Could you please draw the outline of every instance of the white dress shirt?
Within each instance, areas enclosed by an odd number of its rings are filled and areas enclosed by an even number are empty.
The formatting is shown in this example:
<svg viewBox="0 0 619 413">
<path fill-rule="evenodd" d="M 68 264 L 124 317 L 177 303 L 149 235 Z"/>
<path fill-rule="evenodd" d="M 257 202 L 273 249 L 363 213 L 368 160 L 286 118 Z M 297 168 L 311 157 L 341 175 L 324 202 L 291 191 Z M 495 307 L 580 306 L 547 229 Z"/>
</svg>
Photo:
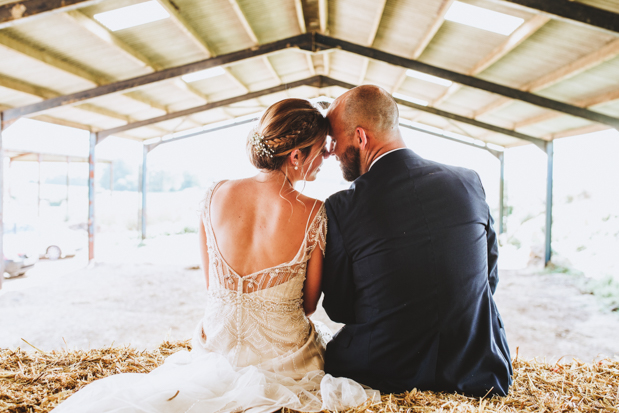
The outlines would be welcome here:
<svg viewBox="0 0 619 413">
<path fill-rule="evenodd" d="M 372 162 L 368 170 L 369 171 L 375 163 L 383 157 L 393 152 L 404 149 L 409 149 L 405 147 L 403 148 L 397 148 L 389 151 L 381 155 Z"/>
</svg>

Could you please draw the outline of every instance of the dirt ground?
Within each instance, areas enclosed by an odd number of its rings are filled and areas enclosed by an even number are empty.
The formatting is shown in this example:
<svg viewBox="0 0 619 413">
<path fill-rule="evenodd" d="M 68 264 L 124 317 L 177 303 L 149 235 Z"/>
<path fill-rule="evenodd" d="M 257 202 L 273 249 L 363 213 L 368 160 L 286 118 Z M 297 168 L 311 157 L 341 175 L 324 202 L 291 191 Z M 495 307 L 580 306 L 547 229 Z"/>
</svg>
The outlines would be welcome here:
<svg viewBox="0 0 619 413">
<path fill-rule="evenodd" d="M 0 294 L 0 348 L 31 348 L 24 340 L 43 351 L 68 347 L 85 349 L 105 346 L 129 344 L 139 349 L 154 349 L 165 339 L 189 339 L 202 314 L 205 300 L 205 284 L 201 271 L 196 269 L 197 253 L 194 234 L 147 241 L 146 246 L 116 245 L 118 253 L 100 254 L 102 261 L 89 269 L 68 267 L 64 274 L 48 275 L 45 268 L 29 278 L 6 280 Z M 554 361 L 562 357 L 567 361 L 574 357 L 588 362 L 604 357 L 619 358 L 619 314 L 604 310 L 594 296 L 581 293 L 570 276 L 555 274 L 540 275 L 530 271 L 501 271 L 496 301 L 505 323 L 512 356 L 543 359 Z M 321 309 L 313 317 L 336 329 Z"/>
</svg>

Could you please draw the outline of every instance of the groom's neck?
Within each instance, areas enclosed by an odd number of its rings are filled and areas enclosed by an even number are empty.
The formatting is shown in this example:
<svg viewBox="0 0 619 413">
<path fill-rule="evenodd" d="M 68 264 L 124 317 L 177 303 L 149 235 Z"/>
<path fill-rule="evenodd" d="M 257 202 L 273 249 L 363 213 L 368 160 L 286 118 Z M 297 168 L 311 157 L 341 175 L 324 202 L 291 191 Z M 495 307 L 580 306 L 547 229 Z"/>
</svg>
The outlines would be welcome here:
<svg viewBox="0 0 619 413">
<path fill-rule="evenodd" d="M 362 174 L 368 172 L 370 167 L 376 159 L 385 154 L 393 150 L 407 147 L 401 137 L 398 137 L 386 143 L 378 142 L 377 143 L 376 147 L 370 149 L 361 154 L 361 170 Z"/>
</svg>

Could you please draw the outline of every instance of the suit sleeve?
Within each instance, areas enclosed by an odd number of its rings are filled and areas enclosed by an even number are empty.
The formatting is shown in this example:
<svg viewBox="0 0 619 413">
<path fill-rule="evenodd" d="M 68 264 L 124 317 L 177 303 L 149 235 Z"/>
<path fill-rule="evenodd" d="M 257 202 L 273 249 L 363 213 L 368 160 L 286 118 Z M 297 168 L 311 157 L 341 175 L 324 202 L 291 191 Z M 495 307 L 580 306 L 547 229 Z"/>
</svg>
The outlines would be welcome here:
<svg viewBox="0 0 619 413">
<path fill-rule="evenodd" d="M 498 258 L 498 247 L 496 233 L 494 229 L 494 221 L 490 212 L 490 209 L 485 200 L 485 190 L 479 174 L 473 171 L 475 174 L 479 183 L 483 197 L 482 203 L 484 203 L 487 214 L 487 221 L 485 227 L 487 235 L 487 248 L 488 270 L 488 281 L 492 294 L 494 294 L 499 280 L 498 277 L 498 268 L 497 264 Z"/>
<path fill-rule="evenodd" d="M 326 240 L 326 249 L 323 264 L 322 289 L 324 294 L 323 306 L 330 319 L 334 321 L 347 324 L 355 322 L 354 303 L 354 287 L 352 269 L 352 261 L 346 250 L 337 219 L 328 198 L 325 204 L 328 220 L 328 228 Z"/>
<path fill-rule="evenodd" d="M 488 278 L 489 284 L 492 294 L 494 294 L 499 280 L 498 277 L 498 268 L 497 264 L 498 258 L 498 247 L 496 233 L 494 229 L 494 221 L 488 207 L 488 221 L 486 226 L 488 251 Z"/>
</svg>

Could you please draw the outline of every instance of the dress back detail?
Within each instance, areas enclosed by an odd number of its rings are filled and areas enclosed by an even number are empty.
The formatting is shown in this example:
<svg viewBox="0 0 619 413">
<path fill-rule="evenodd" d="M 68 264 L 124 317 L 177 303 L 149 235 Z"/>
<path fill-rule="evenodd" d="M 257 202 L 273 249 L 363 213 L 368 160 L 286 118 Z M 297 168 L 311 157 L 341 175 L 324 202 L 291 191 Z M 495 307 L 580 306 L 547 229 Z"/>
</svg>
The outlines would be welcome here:
<svg viewBox="0 0 619 413">
<path fill-rule="evenodd" d="M 305 316 L 302 298 L 307 262 L 317 245 L 324 253 L 327 219 L 323 205 L 307 224 L 304 239 L 297 254 L 291 261 L 241 277 L 226 263 L 218 249 L 210 220 L 210 201 L 216 185 L 208 190 L 202 216 L 208 245 L 209 263 L 208 273 L 209 281 L 205 314 L 195 330 L 191 352 L 180 351 L 168 357 L 164 364 L 148 374 L 117 374 L 91 383 L 54 409 L 54 413 L 110 413 L 114 412 L 141 413 L 270 413 L 286 408 L 297 411 L 318 412 L 327 410 L 342 411 L 360 405 L 369 399 L 380 401 L 380 394 L 346 378 L 334 377 L 323 372 L 325 344 L 322 335 L 317 333 L 313 323 Z"/>
<path fill-rule="evenodd" d="M 219 250 L 211 222 L 210 211 L 212 197 L 221 182 L 215 184 L 207 191 L 202 216 L 202 221 L 205 229 L 209 261 L 208 277 L 209 285 L 205 315 L 194 339 L 194 349 L 196 344 L 208 351 L 225 355 L 234 366 L 254 365 L 293 377 L 301 377 L 309 371 L 322 369 L 323 363 L 324 342 L 317 335 L 313 325 L 305 315 L 303 308 L 303 288 L 308 261 L 316 247 L 324 254 L 327 225 L 327 220 L 324 206 L 320 206 L 312 220 L 315 203 L 306 226 L 304 239 L 295 257 L 290 261 L 242 276 L 229 266 Z"/>
</svg>

